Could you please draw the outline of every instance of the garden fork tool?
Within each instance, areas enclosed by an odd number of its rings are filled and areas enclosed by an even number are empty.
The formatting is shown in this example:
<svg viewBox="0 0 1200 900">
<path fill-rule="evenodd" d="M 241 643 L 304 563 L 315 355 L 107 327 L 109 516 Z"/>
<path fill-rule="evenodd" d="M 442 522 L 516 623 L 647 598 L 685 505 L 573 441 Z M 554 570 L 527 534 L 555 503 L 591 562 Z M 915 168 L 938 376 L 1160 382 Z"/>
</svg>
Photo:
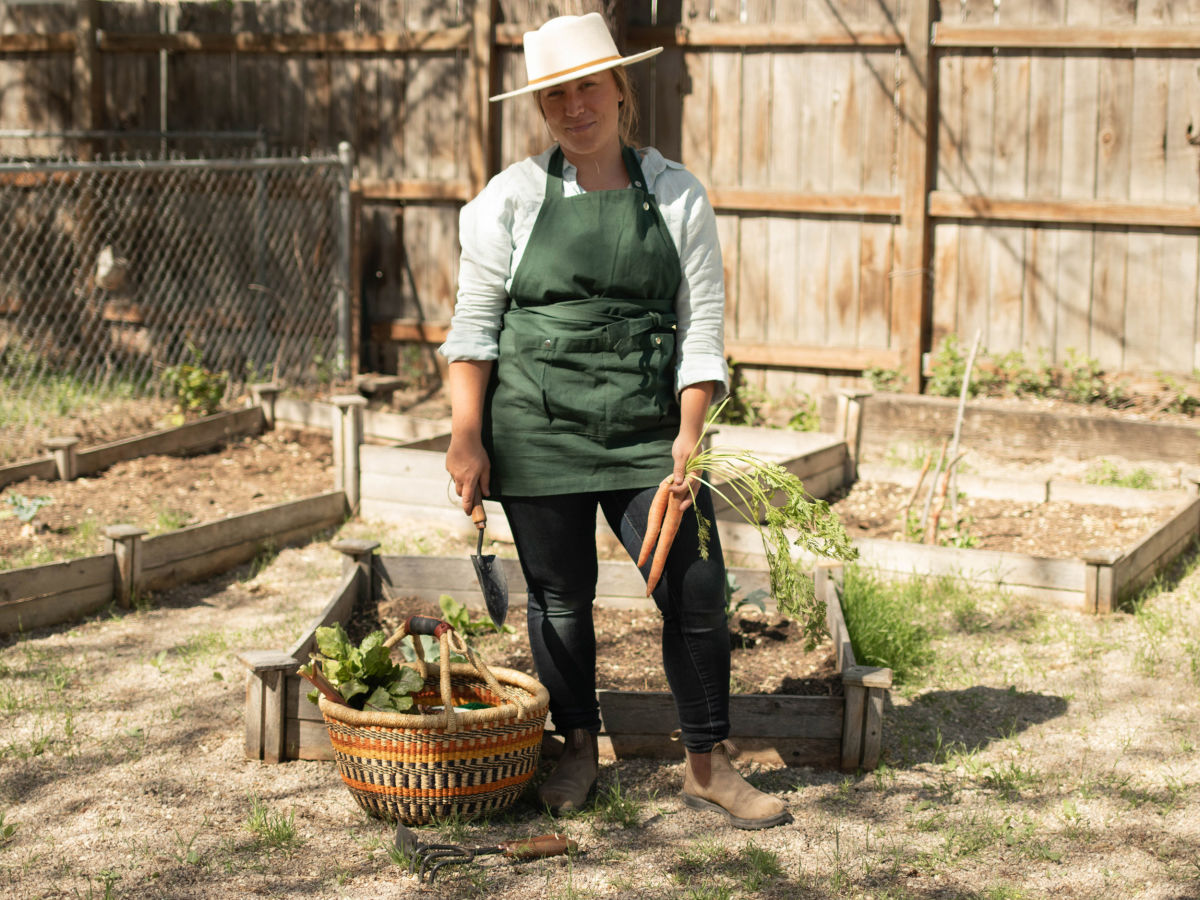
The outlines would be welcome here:
<svg viewBox="0 0 1200 900">
<path fill-rule="evenodd" d="M 510 859 L 519 860 L 538 859 L 573 852 L 578 848 L 577 842 L 560 834 L 546 834 L 522 840 L 504 841 L 494 845 L 473 848 L 450 844 L 421 844 L 413 832 L 402 824 L 397 827 L 395 846 L 410 859 L 410 874 L 415 874 L 419 881 L 433 882 L 439 870 L 445 866 L 468 863 L 481 856 L 498 854 Z"/>
</svg>

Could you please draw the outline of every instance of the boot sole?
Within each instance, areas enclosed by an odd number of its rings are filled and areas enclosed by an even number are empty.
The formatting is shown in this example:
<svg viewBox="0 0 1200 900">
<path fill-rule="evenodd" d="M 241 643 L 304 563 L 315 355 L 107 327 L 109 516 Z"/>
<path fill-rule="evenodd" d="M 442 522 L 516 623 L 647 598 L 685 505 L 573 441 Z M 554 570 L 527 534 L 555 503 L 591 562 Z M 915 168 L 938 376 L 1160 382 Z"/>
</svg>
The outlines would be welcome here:
<svg viewBox="0 0 1200 900">
<path fill-rule="evenodd" d="M 687 793 L 680 794 L 685 805 L 695 810 L 716 812 L 724 816 L 728 822 L 737 828 L 745 830 L 758 830 L 777 826 L 792 821 L 792 816 L 786 809 L 775 815 L 756 819 L 748 819 L 736 816 L 720 805 Z"/>
</svg>

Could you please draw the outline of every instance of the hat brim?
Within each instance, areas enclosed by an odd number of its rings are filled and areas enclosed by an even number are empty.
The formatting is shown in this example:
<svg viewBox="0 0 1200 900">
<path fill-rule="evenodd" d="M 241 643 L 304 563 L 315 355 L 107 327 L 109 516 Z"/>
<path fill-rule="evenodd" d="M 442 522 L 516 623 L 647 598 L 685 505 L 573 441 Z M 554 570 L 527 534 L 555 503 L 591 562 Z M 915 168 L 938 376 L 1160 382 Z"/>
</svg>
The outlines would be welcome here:
<svg viewBox="0 0 1200 900">
<path fill-rule="evenodd" d="M 620 66 L 627 66 L 645 60 L 662 52 L 664 48 L 658 47 L 650 50 L 576 70 L 526 86 L 522 88 L 490 97 L 488 102 L 494 102 L 538 91 L 559 84 L 602 71 Z"/>
</svg>

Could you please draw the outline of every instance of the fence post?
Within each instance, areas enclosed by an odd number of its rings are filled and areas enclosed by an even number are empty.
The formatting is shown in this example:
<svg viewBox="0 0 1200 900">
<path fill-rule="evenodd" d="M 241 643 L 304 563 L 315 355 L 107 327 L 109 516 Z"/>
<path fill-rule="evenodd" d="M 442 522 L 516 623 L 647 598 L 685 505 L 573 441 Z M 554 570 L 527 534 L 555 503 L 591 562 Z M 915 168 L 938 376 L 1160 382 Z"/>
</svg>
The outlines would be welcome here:
<svg viewBox="0 0 1200 900">
<path fill-rule="evenodd" d="M 100 26 L 100 0 L 75 0 L 75 30 L 76 46 L 73 62 L 74 98 L 73 121 L 74 129 L 85 132 L 95 131 L 103 128 L 104 103 L 103 78 L 103 68 L 100 62 L 97 37 Z M 95 157 L 96 145 L 89 140 L 79 143 L 79 159 L 90 160 Z"/>
<path fill-rule="evenodd" d="M 844 484 L 850 484 L 857 480 L 858 474 L 857 466 L 860 457 L 862 434 L 862 418 L 863 402 L 871 393 L 844 389 L 838 392 L 835 425 L 835 433 L 841 436 L 847 445 L 847 455 L 843 480 Z"/>
<path fill-rule="evenodd" d="M 350 287 L 353 279 L 351 243 L 353 228 L 353 205 L 351 196 L 355 159 L 354 151 L 350 143 L 344 141 L 338 144 L 338 156 L 342 167 L 338 205 L 339 221 L 338 261 L 339 271 L 337 294 L 337 335 L 336 367 L 340 377 L 347 378 L 351 375 L 350 361 L 352 349 L 352 325 Z"/>
<path fill-rule="evenodd" d="M 362 411 L 368 402 L 360 395 L 338 395 L 331 398 L 334 408 L 334 419 L 332 428 L 335 475 L 335 490 L 341 490 L 346 494 L 347 504 L 352 516 L 357 513 L 360 499 L 360 478 L 359 447 L 362 437 Z"/>
<path fill-rule="evenodd" d="M 77 472 L 77 458 L 75 449 L 79 442 L 79 438 L 72 436 L 47 439 L 43 444 L 53 455 L 58 479 L 64 481 L 70 481 L 75 479 Z"/>
<path fill-rule="evenodd" d="M 356 568 L 361 569 L 358 593 L 360 602 L 370 603 L 375 593 L 373 582 L 374 575 L 372 563 L 374 551 L 380 547 L 380 542 L 364 539 L 340 539 L 331 543 L 332 548 L 344 554 L 343 563 L 343 576 Z"/>
<path fill-rule="evenodd" d="M 274 430 L 275 424 L 276 400 L 282 389 L 282 385 L 276 382 L 251 384 L 250 389 L 253 404 L 260 406 L 263 412 L 265 428 L 269 431 Z"/>
<path fill-rule="evenodd" d="M 936 153 L 936 130 L 934 123 L 936 61 L 931 53 L 932 0 L 916 0 L 909 9 L 904 38 L 905 50 L 901 60 L 899 99 L 899 117 L 900 127 L 897 177 L 901 195 L 900 221 L 896 238 L 898 249 L 893 281 L 892 331 L 901 356 L 900 371 L 905 380 L 905 391 L 917 393 L 921 391 L 923 340 L 929 312 L 930 274 L 930 230 L 928 214 L 928 197 L 932 176 L 932 161 Z"/>
<path fill-rule="evenodd" d="M 146 529 L 130 525 L 121 524 L 104 527 L 103 534 L 108 540 L 110 553 L 114 556 L 114 589 L 119 605 L 128 609 L 139 592 L 142 573 L 142 537 L 148 533 Z"/>
<path fill-rule="evenodd" d="M 1085 576 L 1085 611 L 1100 614 L 1107 614 L 1114 611 L 1117 600 L 1117 590 L 1115 566 L 1123 556 L 1119 551 L 1105 550 L 1098 550 L 1087 553 L 1082 557 L 1086 567 Z"/>
</svg>

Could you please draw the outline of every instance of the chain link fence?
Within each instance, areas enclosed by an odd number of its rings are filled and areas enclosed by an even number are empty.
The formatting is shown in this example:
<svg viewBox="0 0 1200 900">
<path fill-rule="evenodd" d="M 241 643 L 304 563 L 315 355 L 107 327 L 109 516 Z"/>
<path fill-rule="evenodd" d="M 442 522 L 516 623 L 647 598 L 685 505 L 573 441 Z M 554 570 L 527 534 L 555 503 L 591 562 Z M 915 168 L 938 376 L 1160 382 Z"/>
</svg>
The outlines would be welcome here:
<svg viewBox="0 0 1200 900">
<path fill-rule="evenodd" d="M 349 306 L 351 153 L 346 145 L 337 156 L 297 158 L 175 158 L 0 162 L 0 431 L 19 429 L 72 405 L 85 414 L 89 400 L 107 396 L 161 398 L 170 391 L 164 373 L 184 365 L 227 378 L 227 397 L 256 381 L 276 380 L 292 386 L 324 383 L 346 375 L 351 330 Z"/>
</svg>

